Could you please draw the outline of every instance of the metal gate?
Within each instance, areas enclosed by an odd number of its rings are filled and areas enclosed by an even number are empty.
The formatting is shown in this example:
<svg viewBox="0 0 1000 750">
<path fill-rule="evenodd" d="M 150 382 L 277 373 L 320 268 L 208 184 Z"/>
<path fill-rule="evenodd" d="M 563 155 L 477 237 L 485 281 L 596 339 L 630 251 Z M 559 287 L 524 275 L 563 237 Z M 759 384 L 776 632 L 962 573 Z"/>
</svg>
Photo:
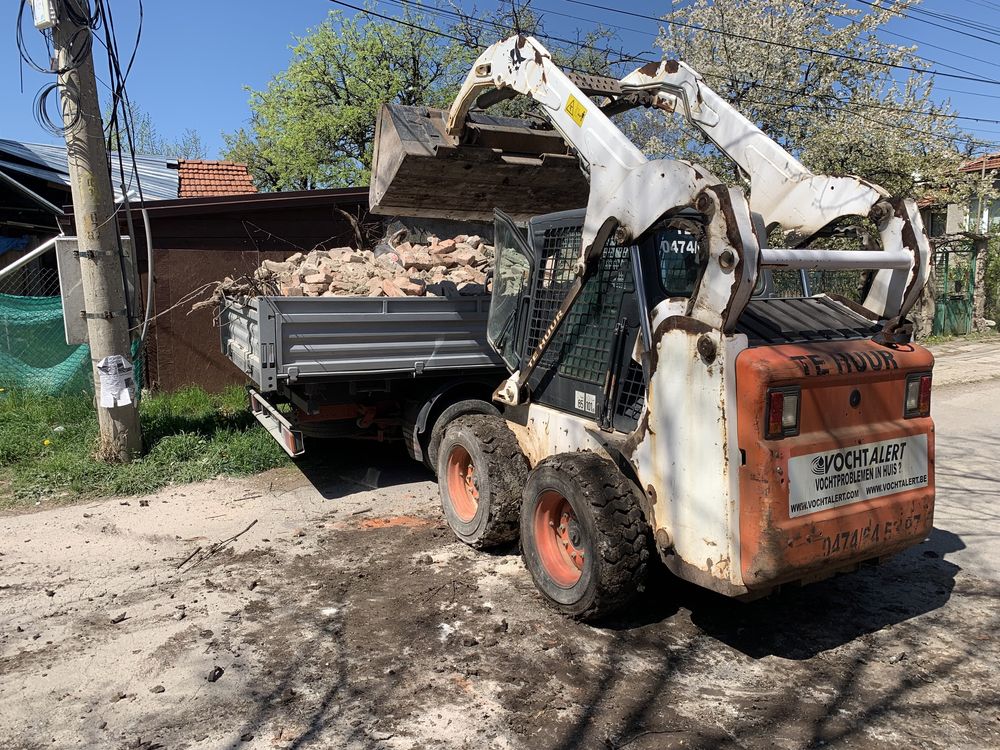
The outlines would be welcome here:
<svg viewBox="0 0 1000 750">
<path fill-rule="evenodd" d="M 934 251 L 934 293 L 935 309 L 932 335 L 966 335 L 972 331 L 977 256 L 979 251 L 971 247 L 940 247 Z"/>
</svg>

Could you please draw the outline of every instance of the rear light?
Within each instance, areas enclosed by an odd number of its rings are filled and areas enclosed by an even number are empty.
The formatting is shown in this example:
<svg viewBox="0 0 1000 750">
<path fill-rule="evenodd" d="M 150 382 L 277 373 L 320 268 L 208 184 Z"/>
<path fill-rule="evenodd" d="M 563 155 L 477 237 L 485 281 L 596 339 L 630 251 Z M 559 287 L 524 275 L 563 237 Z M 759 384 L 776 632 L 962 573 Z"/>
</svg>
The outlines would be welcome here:
<svg viewBox="0 0 1000 750">
<path fill-rule="evenodd" d="M 904 418 L 929 417 L 930 408 L 932 377 L 930 373 L 908 375 L 906 383 L 904 402 Z"/>
<path fill-rule="evenodd" d="M 767 405 L 765 438 L 770 439 L 778 439 L 799 434 L 800 396 L 800 390 L 798 386 L 791 387 L 770 389 L 767 393 Z"/>
</svg>

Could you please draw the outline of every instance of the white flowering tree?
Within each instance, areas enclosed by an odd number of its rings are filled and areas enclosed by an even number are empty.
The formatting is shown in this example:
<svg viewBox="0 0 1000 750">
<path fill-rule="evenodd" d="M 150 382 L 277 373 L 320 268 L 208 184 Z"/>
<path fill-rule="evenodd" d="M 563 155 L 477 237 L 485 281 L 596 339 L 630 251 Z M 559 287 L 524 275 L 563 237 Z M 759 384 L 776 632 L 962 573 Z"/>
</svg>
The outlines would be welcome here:
<svg viewBox="0 0 1000 750">
<path fill-rule="evenodd" d="M 896 45 L 883 39 L 886 22 L 914 2 L 889 2 L 880 9 L 856 9 L 834 0 L 677 0 L 665 17 L 657 42 L 666 57 L 685 61 L 705 76 L 707 83 L 817 173 L 854 174 L 871 180 L 898 195 L 943 198 L 956 202 L 977 191 L 976 180 L 959 174 L 956 168 L 981 146 L 958 128 L 951 105 L 932 96 L 934 77 L 913 46 Z M 698 160 L 713 168 L 720 178 L 739 181 L 736 169 L 679 117 L 669 120 L 654 111 L 632 119 L 629 127 L 648 153 Z M 911 69 L 890 68 L 885 63 Z"/>
</svg>

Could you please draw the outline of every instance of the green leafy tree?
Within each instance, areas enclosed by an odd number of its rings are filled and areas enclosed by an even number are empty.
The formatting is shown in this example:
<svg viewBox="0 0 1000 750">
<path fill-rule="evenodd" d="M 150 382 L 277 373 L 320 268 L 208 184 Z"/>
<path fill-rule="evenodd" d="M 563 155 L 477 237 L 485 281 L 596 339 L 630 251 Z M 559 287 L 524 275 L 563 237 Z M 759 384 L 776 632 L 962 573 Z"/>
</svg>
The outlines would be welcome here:
<svg viewBox="0 0 1000 750">
<path fill-rule="evenodd" d="M 395 22 L 362 13 L 351 16 L 333 10 L 323 23 L 294 40 L 289 68 L 275 76 L 263 90 L 250 90 L 250 119 L 246 126 L 225 136 L 225 158 L 247 163 L 261 190 L 289 190 L 366 184 L 369 178 L 376 116 L 383 102 L 448 107 L 481 49 L 516 32 L 534 34 L 542 32 L 541 18 L 524 2 L 514 0 L 483 16 L 448 6 L 422 11 L 409 7 Z M 561 64 L 592 73 L 609 73 L 616 56 L 600 47 L 612 36 L 602 29 L 583 36 L 576 43 L 551 46 L 554 58 Z M 496 111 L 506 114 L 522 113 L 528 106 L 523 99 L 501 104 Z M 434 19 L 448 21 L 443 30 Z"/>
<path fill-rule="evenodd" d="M 976 145 L 956 125 L 949 102 L 938 103 L 932 98 L 934 77 L 913 47 L 895 45 L 882 39 L 885 24 L 914 2 L 889 2 L 883 7 L 860 10 L 834 0 L 820 3 L 810 0 L 676 0 L 657 41 L 666 57 L 683 60 L 700 72 L 710 86 L 817 173 L 854 174 L 871 180 L 897 195 L 940 198 L 960 202 L 976 190 L 975 180 L 962 176 L 957 169 Z M 677 117 L 668 121 L 660 112 L 649 112 L 629 122 L 631 131 L 648 153 L 703 161 L 721 178 L 740 181 L 733 165 Z M 914 72 L 895 70 L 869 61 L 912 67 Z M 840 58 L 806 50 L 838 53 Z M 790 47 L 759 42 L 770 39 Z M 711 30 L 725 30 L 729 37 Z"/>
<path fill-rule="evenodd" d="M 437 35 L 432 21 L 408 9 L 403 18 L 410 26 L 385 22 L 359 14 L 352 17 L 333 10 L 324 22 L 295 40 L 290 67 L 273 78 L 264 90 L 251 91 L 249 125 L 225 137 L 225 157 L 247 163 L 260 189 L 289 190 L 366 183 L 371 159 L 375 120 L 379 107 L 385 102 L 445 106 L 467 71 L 470 51 Z"/>
<path fill-rule="evenodd" d="M 186 129 L 179 139 L 173 140 L 162 137 L 159 133 L 150 114 L 134 101 L 129 101 L 128 110 L 131 127 L 127 130 L 120 111 L 118 117 L 118 128 L 112 135 L 112 147 L 119 151 L 124 142 L 124 150 L 143 155 L 160 155 L 172 158 L 187 159 L 204 159 L 207 155 L 207 150 L 199 134 L 194 129 Z M 104 109 L 103 118 L 106 125 L 111 122 L 113 113 L 109 103 Z"/>
</svg>

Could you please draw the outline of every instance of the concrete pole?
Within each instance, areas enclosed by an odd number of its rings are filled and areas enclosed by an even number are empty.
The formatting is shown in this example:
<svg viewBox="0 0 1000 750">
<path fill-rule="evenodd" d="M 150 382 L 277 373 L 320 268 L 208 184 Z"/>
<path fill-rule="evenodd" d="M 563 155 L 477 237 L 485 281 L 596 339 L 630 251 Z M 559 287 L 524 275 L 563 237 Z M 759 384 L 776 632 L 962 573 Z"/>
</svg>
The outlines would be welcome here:
<svg viewBox="0 0 1000 750">
<path fill-rule="evenodd" d="M 59 80 L 76 231 L 77 236 L 100 431 L 99 456 L 106 460 L 128 461 L 141 454 L 142 440 L 136 402 L 121 406 L 101 407 L 101 379 L 97 366 L 104 358 L 119 355 L 131 364 L 129 327 L 117 237 L 118 227 L 114 204 L 92 53 L 84 39 L 91 30 L 82 31 L 66 13 L 61 13 L 53 32 L 54 44 L 60 69 L 71 67 L 75 56 L 78 66 L 59 75 Z M 75 0 L 78 7 L 89 15 L 90 0 Z"/>
</svg>

